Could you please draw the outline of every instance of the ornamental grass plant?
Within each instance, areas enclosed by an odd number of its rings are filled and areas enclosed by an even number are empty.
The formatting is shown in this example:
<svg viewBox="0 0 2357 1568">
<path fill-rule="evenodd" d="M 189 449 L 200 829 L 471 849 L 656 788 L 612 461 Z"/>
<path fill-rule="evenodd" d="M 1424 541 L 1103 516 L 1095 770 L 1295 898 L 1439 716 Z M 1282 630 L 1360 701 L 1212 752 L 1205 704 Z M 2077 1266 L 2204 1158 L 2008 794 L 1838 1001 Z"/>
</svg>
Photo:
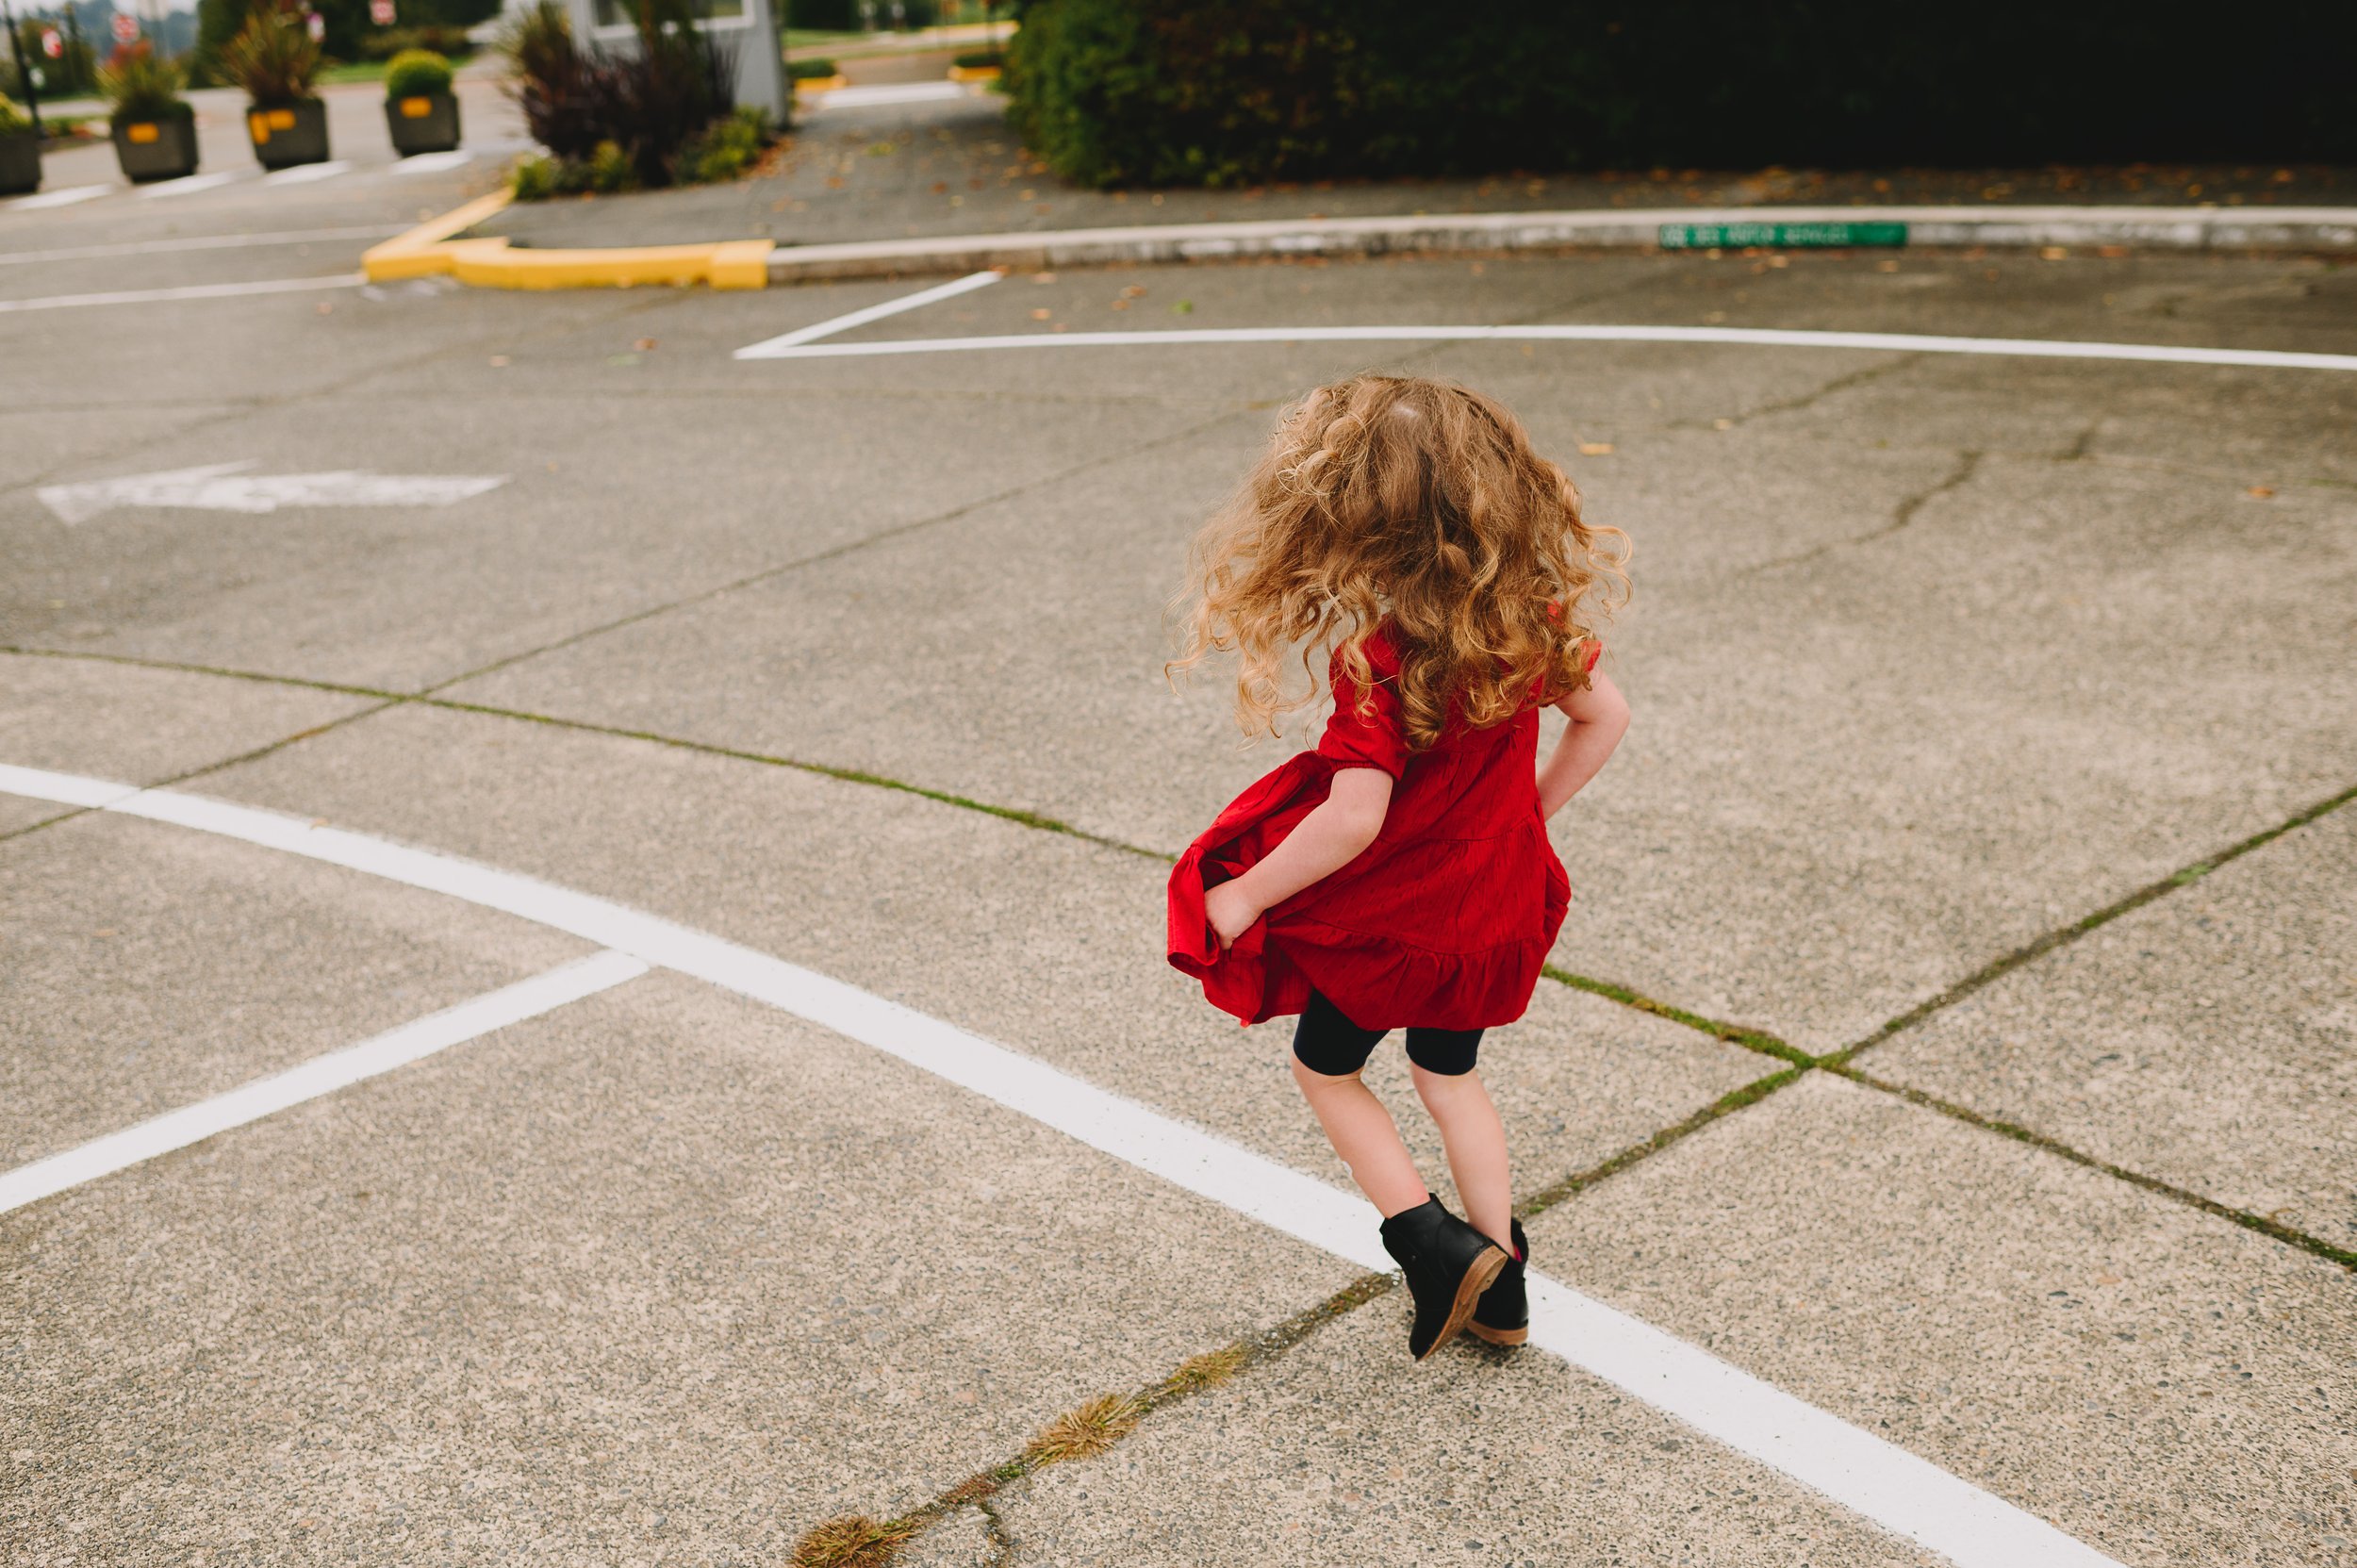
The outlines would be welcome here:
<svg viewBox="0 0 2357 1568">
<path fill-rule="evenodd" d="M 256 107 L 280 107 L 309 100 L 321 60 L 320 45 L 311 38 L 304 14 L 282 5 L 258 6 L 238 34 L 222 48 L 221 68 L 242 90 Z"/>
</svg>

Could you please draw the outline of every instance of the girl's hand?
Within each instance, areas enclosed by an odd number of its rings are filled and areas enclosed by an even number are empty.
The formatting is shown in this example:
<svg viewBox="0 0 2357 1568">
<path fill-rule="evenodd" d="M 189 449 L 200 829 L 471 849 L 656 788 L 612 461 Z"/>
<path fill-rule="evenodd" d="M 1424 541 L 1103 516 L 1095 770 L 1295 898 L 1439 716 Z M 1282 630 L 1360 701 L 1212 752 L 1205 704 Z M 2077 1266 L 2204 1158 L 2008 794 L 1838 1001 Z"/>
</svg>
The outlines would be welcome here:
<svg viewBox="0 0 2357 1568">
<path fill-rule="evenodd" d="M 1238 881 L 1231 880 L 1214 886 L 1207 892 L 1205 900 L 1206 914 L 1223 949 L 1227 949 L 1257 920 L 1262 913 Z"/>
</svg>

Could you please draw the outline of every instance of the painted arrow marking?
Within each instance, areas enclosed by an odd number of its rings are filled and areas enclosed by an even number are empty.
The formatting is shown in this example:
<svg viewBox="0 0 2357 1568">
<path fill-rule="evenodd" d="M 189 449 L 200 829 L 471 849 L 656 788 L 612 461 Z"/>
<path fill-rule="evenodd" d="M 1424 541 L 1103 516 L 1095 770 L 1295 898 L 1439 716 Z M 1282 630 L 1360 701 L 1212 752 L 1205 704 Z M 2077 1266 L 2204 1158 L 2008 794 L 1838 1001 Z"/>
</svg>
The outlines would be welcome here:
<svg viewBox="0 0 2357 1568">
<path fill-rule="evenodd" d="M 66 524 L 77 523 L 114 508 L 135 506 L 178 507 L 261 514 L 290 506 L 332 506 L 446 505 L 491 490 L 506 482 L 506 475 L 402 475 L 346 470 L 269 475 L 248 473 L 254 459 L 70 485 L 42 487 L 37 494 Z"/>
</svg>

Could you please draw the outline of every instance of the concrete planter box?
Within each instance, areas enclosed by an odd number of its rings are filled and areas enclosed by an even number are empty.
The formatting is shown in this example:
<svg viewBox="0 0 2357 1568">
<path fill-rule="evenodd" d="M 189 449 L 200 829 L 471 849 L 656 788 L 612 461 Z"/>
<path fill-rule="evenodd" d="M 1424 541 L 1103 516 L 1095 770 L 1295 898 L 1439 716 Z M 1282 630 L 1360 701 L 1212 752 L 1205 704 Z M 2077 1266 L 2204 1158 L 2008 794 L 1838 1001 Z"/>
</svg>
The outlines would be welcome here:
<svg viewBox="0 0 2357 1568">
<path fill-rule="evenodd" d="M 0 195 L 15 195 L 37 190 L 41 183 L 41 172 L 39 139 L 30 130 L 0 136 Z"/>
<path fill-rule="evenodd" d="M 393 149 L 402 157 L 455 150 L 461 142 L 460 107 L 453 93 L 415 93 L 387 100 L 384 107 Z"/>
<path fill-rule="evenodd" d="M 134 184 L 183 177 L 195 172 L 199 162 L 192 110 L 180 113 L 155 118 L 118 118 L 112 125 L 111 136 L 124 175 Z"/>
<path fill-rule="evenodd" d="M 272 170 L 326 161 L 330 156 L 324 104 L 316 98 L 287 105 L 249 107 L 246 117 L 249 133 L 257 158 L 264 168 Z"/>
</svg>

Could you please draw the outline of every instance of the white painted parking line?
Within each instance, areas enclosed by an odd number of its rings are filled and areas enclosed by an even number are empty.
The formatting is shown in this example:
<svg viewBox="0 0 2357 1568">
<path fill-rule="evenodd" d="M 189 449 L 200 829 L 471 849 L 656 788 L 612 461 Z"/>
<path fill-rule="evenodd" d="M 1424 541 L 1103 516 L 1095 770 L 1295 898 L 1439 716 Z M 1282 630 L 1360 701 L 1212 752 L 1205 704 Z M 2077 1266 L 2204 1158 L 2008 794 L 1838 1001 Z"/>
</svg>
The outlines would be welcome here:
<svg viewBox="0 0 2357 1568">
<path fill-rule="evenodd" d="M 1366 1201 L 1258 1153 L 931 1016 L 814 971 L 606 900 L 464 860 L 208 797 L 0 764 L 0 792 L 167 822 L 348 867 L 517 916 L 745 996 L 873 1047 L 1179 1186 L 1370 1270 L 1391 1269 Z M 1706 1434 L 1966 1568 L 2121 1568 L 2115 1560 L 1971 1483 L 1569 1286 L 1532 1274 L 1532 1342 Z"/>
<path fill-rule="evenodd" d="M 820 107 L 877 107 L 951 100 L 971 96 L 971 90 L 966 84 L 938 81 L 841 88 L 805 95 L 804 112 Z"/>
<path fill-rule="evenodd" d="M 66 188 L 27 196 L 6 204 L 10 210 L 31 210 L 70 206 L 106 195 L 117 187 L 100 184 Z"/>
<path fill-rule="evenodd" d="M 368 282 L 364 273 L 351 273 L 312 277 L 178 287 L 0 301 L 0 312 L 141 304 L 272 294 L 361 287 Z"/>
<path fill-rule="evenodd" d="M 609 949 L 568 964 L 212 1098 L 0 1174 L 0 1214 L 369 1079 L 502 1028 L 532 1018 L 643 975 L 650 966 L 635 958 Z"/>
<path fill-rule="evenodd" d="M 474 156 L 470 149 L 461 148 L 446 152 L 416 155 L 397 160 L 391 167 L 391 172 L 398 175 L 420 174 L 457 169 L 469 163 Z"/>
<path fill-rule="evenodd" d="M 846 331 L 869 322 L 972 291 L 999 281 L 1004 274 L 995 270 L 972 273 L 954 281 L 837 317 L 734 351 L 734 358 L 745 359 L 781 356 L 781 351 Z"/>
<path fill-rule="evenodd" d="M 272 187 L 310 183 L 335 177 L 350 171 L 353 166 L 348 160 L 327 160 L 317 163 L 297 165 L 272 173 L 262 177 L 260 184 Z"/>
<path fill-rule="evenodd" d="M 2225 349 L 2192 346 L 1861 332 L 1581 323 L 1506 326 L 1449 325 L 1220 328 L 1027 334 L 773 346 L 777 339 L 736 351 L 736 358 L 791 359 L 1121 346 L 1195 346 L 1242 343 L 1492 341 L 1513 343 L 1550 341 L 1690 343 L 1877 351 L 2357 371 L 2357 355 Z"/>
<path fill-rule="evenodd" d="M 19 252 L 0 252 L 0 266 L 183 252 L 251 248 L 288 244 L 328 243 L 354 239 L 377 239 L 404 232 L 403 225 L 377 225 L 255 234 L 181 237 L 168 239 L 110 243 Z"/>
<path fill-rule="evenodd" d="M 168 198 L 195 193 L 223 186 L 248 176 L 239 173 L 219 172 L 208 173 L 197 173 L 143 187 L 137 193 L 143 199 Z"/>
</svg>

